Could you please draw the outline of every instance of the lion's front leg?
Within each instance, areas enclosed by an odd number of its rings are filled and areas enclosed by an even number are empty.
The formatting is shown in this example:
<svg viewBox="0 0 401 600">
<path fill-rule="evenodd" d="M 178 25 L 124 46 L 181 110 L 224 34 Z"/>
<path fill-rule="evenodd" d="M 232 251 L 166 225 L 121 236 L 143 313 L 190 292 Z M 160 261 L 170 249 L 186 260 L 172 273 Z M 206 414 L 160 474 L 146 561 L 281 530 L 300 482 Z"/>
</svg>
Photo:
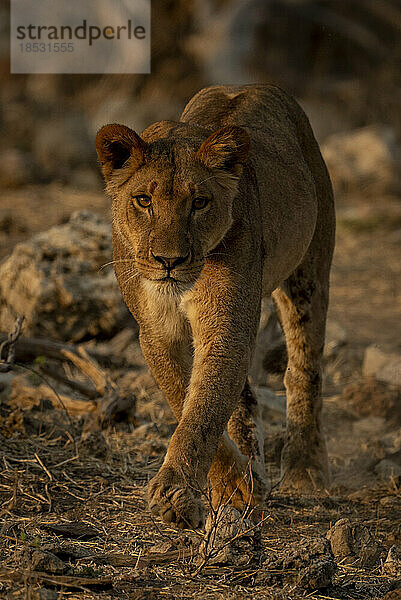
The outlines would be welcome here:
<svg viewBox="0 0 401 600">
<path fill-rule="evenodd" d="M 281 458 L 282 475 L 281 488 L 307 494 L 326 489 L 329 484 L 329 468 L 327 451 L 321 421 L 322 399 L 322 386 L 321 363 L 324 344 L 325 327 L 328 299 L 329 256 L 323 255 L 317 251 L 309 253 L 299 268 L 288 278 L 282 289 L 278 288 L 273 294 L 286 337 L 288 354 L 288 364 L 285 376 L 285 384 L 287 392 L 287 432 Z"/>
<path fill-rule="evenodd" d="M 158 473 L 150 482 L 148 490 L 150 508 L 163 519 L 180 527 L 198 527 L 202 521 L 201 496 L 206 487 L 209 471 L 214 459 L 220 464 L 225 461 L 231 462 L 233 471 L 240 470 L 237 458 L 227 442 L 220 440 L 240 395 L 246 375 L 241 354 L 232 349 L 218 350 L 213 345 L 205 352 L 195 352 L 194 366 L 190 385 L 184 404 L 182 416 L 170 442 L 163 465 Z"/>
<path fill-rule="evenodd" d="M 189 336 L 184 335 L 174 339 L 167 335 L 162 330 L 143 327 L 140 333 L 141 348 L 153 375 L 164 394 L 178 422 L 181 418 L 185 396 L 190 380 L 192 360 L 192 354 Z M 181 528 L 190 527 L 196 528 L 202 525 L 204 519 L 203 506 L 198 494 L 188 484 L 185 473 L 179 469 L 163 467 L 159 472 L 150 482 L 148 486 L 148 496 L 150 509 L 165 521 Z"/>
<path fill-rule="evenodd" d="M 159 473 L 149 483 L 148 489 L 149 507 L 165 521 L 180 527 L 197 527 L 201 525 L 204 517 L 203 504 L 200 497 L 201 486 L 188 467 L 193 461 L 188 460 L 187 468 L 175 468 L 163 466 Z M 188 351 L 190 340 L 182 339 L 171 340 L 167 337 L 142 328 L 140 336 L 142 350 L 150 368 L 172 409 L 178 422 L 181 420 L 184 402 L 191 375 L 191 362 Z M 213 490 L 213 498 L 224 502 L 228 496 L 232 504 L 240 508 L 249 501 L 248 486 L 249 459 L 240 452 L 226 433 L 220 441 L 210 474 Z"/>
<path fill-rule="evenodd" d="M 149 484 L 149 503 L 152 510 L 165 520 L 180 526 L 197 526 L 202 518 L 200 500 L 209 475 L 214 489 L 214 499 L 223 486 L 231 490 L 230 496 L 241 503 L 241 507 L 248 503 L 252 494 L 252 475 L 248 479 L 246 472 L 249 460 L 228 437 L 225 431 L 229 420 L 239 401 L 245 383 L 258 322 L 258 299 L 247 304 L 244 299 L 222 294 L 211 299 L 210 293 L 202 293 L 199 285 L 197 298 L 193 295 L 187 305 L 194 338 L 194 358 L 191 378 L 179 423 L 172 437 L 163 466 Z M 248 315 L 244 309 L 246 305 L 251 307 Z"/>
</svg>

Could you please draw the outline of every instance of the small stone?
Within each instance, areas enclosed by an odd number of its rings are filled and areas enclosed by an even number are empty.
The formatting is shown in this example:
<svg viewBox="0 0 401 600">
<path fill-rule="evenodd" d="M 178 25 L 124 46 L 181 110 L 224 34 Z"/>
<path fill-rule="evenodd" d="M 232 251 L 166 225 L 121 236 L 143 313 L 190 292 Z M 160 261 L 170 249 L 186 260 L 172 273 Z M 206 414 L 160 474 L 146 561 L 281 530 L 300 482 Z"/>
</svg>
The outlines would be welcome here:
<svg viewBox="0 0 401 600">
<path fill-rule="evenodd" d="M 387 458 L 385 458 L 378 463 L 374 468 L 375 472 L 379 475 L 384 479 L 388 479 L 392 477 L 396 477 L 401 476 L 401 465 Z"/>
<path fill-rule="evenodd" d="M 32 555 L 31 561 L 33 569 L 40 571 L 59 575 L 68 572 L 68 566 L 59 558 L 55 555 L 49 552 L 35 551 Z"/>
<path fill-rule="evenodd" d="M 205 562 L 209 565 L 216 564 L 233 564 L 236 566 L 244 566 L 254 561 L 261 553 L 260 536 L 260 532 L 258 528 L 254 526 L 252 522 L 232 506 L 223 506 L 218 511 L 217 515 L 210 512 L 207 518 L 205 529 L 206 531 L 205 538 L 200 547 L 200 563 Z"/>
<path fill-rule="evenodd" d="M 327 532 L 326 536 L 330 543 L 336 562 L 341 562 L 347 564 L 357 565 L 363 567 L 373 567 L 378 561 L 382 553 L 383 549 L 370 532 L 368 528 L 361 524 L 356 523 L 352 524 L 346 517 L 336 522 L 331 529 Z"/>
<path fill-rule="evenodd" d="M 297 583 L 299 587 L 309 590 L 317 590 L 329 586 L 336 571 L 336 565 L 333 559 L 329 557 L 323 558 L 315 561 L 303 571 Z"/>
<path fill-rule="evenodd" d="M 385 382 L 395 386 L 401 386 L 401 356 L 400 354 L 375 345 L 369 345 L 365 351 L 364 360 L 362 370 L 364 376 L 374 376 L 377 380 Z"/>
<path fill-rule="evenodd" d="M 57 591 L 46 588 L 41 588 L 36 591 L 36 592 L 34 596 L 35 600 L 56 600 L 59 596 Z"/>
<path fill-rule="evenodd" d="M 401 577 L 401 549 L 398 545 L 393 545 L 390 549 L 388 553 L 387 557 L 383 565 L 383 573 L 389 576 L 394 577 Z"/>
</svg>

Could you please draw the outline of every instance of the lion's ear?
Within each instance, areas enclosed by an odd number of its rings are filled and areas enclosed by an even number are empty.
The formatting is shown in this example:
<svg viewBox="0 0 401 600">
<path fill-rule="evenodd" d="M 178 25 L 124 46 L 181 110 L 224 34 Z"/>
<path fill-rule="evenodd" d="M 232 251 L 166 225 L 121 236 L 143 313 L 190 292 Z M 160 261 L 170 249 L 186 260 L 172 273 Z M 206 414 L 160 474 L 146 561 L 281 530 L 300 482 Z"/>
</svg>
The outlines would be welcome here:
<svg viewBox="0 0 401 600">
<path fill-rule="evenodd" d="M 248 133 L 243 128 L 236 126 L 225 126 L 212 134 L 203 142 L 197 153 L 198 158 L 209 168 L 219 169 L 229 171 L 238 176 L 240 175 L 242 165 L 246 160 L 248 156 L 250 141 Z"/>
<path fill-rule="evenodd" d="M 99 160 L 101 164 L 103 174 L 106 181 L 110 178 L 114 170 L 122 167 L 129 161 L 131 167 L 135 170 L 144 162 L 146 143 L 137 135 L 135 131 L 126 126 L 118 124 L 110 124 L 102 127 L 98 132 L 96 138 L 96 148 Z"/>
</svg>

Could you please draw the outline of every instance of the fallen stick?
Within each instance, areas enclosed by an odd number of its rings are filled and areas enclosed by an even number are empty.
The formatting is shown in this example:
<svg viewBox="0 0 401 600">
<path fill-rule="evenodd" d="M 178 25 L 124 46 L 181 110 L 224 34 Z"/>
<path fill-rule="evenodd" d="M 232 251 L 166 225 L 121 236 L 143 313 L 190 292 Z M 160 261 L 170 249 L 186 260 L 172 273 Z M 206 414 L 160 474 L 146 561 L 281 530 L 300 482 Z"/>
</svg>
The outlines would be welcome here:
<svg viewBox="0 0 401 600">
<path fill-rule="evenodd" d="M 69 360 L 83 373 L 91 380 L 94 385 L 99 396 L 103 396 L 108 388 L 115 388 L 108 379 L 105 373 L 98 368 L 94 361 L 90 359 L 87 352 L 82 348 L 78 348 L 79 356 L 77 353 L 63 349 L 62 354 Z"/>
<path fill-rule="evenodd" d="M 92 381 L 93 387 L 79 381 L 69 379 L 50 365 L 42 365 L 39 372 L 24 366 L 44 379 L 46 384 L 35 387 L 14 382 L 11 398 L 11 403 L 17 407 L 39 405 L 43 399 L 47 399 L 54 405 L 58 405 L 66 411 L 68 416 L 72 414 L 94 415 L 87 423 L 88 427 L 105 427 L 115 421 L 126 420 L 131 423 L 134 419 L 136 401 L 135 397 L 122 396 L 116 386 L 105 371 L 101 369 L 96 360 L 99 354 L 87 352 L 83 347 L 37 338 L 19 338 L 23 318 L 19 318 L 15 332 L 8 335 L 0 334 L 0 341 L 4 339 L 0 347 L 8 356 L 0 362 L 6 372 L 19 364 L 14 362 L 15 356 L 22 360 L 21 355 L 30 361 L 34 360 L 39 356 L 44 356 L 48 358 L 71 363 Z M 42 373 L 46 374 L 76 391 L 84 395 L 89 399 L 84 400 L 60 394 L 45 380 Z"/>
<path fill-rule="evenodd" d="M 54 575 L 43 572 L 39 572 L 21 569 L 18 570 L 5 567 L 0 569 L 0 581 L 5 581 L 13 583 L 20 582 L 26 585 L 26 582 L 33 582 L 66 587 L 79 588 L 85 590 L 89 587 L 111 587 L 112 583 L 112 576 L 92 577 L 65 575 Z"/>
<path fill-rule="evenodd" d="M 66 385 L 72 389 L 89 398 L 94 399 L 98 397 L 98 392 L 92 385 L 88 385 L 80 381 L 70 379 L 66 377 L 58 371 L 46 365 L 41 365 L 41 372 L 46 375 L 57 381 Z"/>
<path fill-rule="evenodd" d="M 46 400 L 50 401 L 54 407 L 66 410 L 71 415 L 79 415 L 97 412 L 98 407 L 96 402 L 92 400 L 84 400 L 70 397 L 59 393 L 55 394 L 51 387 L 45 384 L 41 384 L 37 387 L 33 387 L 29 385 L 25 385 L 21 383 L 14 384 L 9 403 L 11 407 L 25 408 L 30 409 L 34 406 L 40 406 L 41 401 Z"/>
<path fill-rule="evenodd" d="M 13 369 L 15 358 L 15 346 L 17 341 L 21 334 L 21 330 L 24 319 L 24 316 L 21 316 L 16 319 L 14 331 L 9 333 L 1 343 L 0 346 L 0 372 L 6 373 Z"/>
<path fill-rule="evenodd" d="M 65 351 L 79 356 L 79 346 L 72 344 L 67 344 L 45 338 L 36 338 L 20 337 L 15 344 L 15 360 L 22 362 L 30 362 L 39 356 L 43 356 L 57 360 L 65 361 Z M 90 357 L 96 360 L 101 364 L 105 365 L 109 365 L 116 368 L 123 368 L 127 362 L 117 357 L 111 357 L 90 349 L 86 351 Z M 0 344 L 8 339 L 8 335 L 0 332 Z"/>
</svg>

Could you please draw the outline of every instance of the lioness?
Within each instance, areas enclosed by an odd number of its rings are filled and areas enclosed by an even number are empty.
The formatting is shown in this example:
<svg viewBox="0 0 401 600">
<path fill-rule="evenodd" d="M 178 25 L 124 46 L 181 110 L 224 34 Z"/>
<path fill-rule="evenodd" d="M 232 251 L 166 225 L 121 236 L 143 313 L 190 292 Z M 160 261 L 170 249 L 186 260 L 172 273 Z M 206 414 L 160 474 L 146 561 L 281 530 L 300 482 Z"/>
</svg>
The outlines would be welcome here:
<svg viewBox="0 0 401 600">
<path fill-rule="evenodd" d="M 321 427 L 321 365 L 335 229 L 334 204 L 330 180 L 308 120 L 298 104 L 279 88 L 270 85 L 214 86 L 201 90 L 188 103 L 179 121 L 157 121 L 139 135 L 125 125 L 107 124 L 97 133 L 96 146 L 108 193 L 113 199 L 113 235 L 115 272 L 125 301 L 140 326 L 140 347 L 157 382 L 164 393 L 178 422 L 162 467 L 148 485 L 149 508 L 167 522 L 180 527 L 198 527 L 204 522 L 201 492 L 209 477 L 215 503 L 227 501 L 240 508 L 249 503 L 261 503 L 266 490 L 262 436 L 256 400 L 247 378 L 259 322 L 262 295 L 272 295 L 286 337 L 288 360 L 285 382 L 287 393 L 287 433 L 282 455 L 282 486 L 304 492 L 326 485 L 328 478 L 327 453 Z"/>
</svg>

